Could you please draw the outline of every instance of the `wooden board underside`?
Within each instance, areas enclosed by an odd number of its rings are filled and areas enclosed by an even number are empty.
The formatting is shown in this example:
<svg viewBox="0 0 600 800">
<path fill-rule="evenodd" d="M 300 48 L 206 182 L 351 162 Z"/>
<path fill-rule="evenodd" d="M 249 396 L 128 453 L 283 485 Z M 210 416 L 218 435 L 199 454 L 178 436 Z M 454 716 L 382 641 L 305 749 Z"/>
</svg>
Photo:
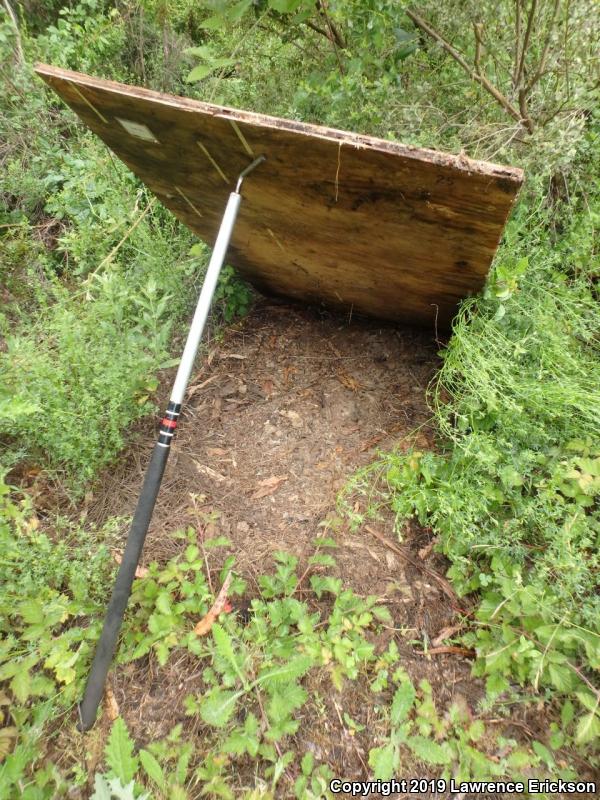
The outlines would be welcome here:
<svg viewBox="0 0 600 800">
<path fill-rule="evenodd" d="M 94 78 L 45 65 L 37 65 L 36 71 L 106 144 L 178 218 L 209 244 L 213 244 L 228 196 L 240 171 L 259 153 L 268 157 L 244 183 L 242 204 L 227 260 L 260 290 L 399 321 L 447 328 L 461 299 L 482 288 L 510 209 L 522 182 L 523 171 L 335 130 L 221 107 Z"/>
</svg>

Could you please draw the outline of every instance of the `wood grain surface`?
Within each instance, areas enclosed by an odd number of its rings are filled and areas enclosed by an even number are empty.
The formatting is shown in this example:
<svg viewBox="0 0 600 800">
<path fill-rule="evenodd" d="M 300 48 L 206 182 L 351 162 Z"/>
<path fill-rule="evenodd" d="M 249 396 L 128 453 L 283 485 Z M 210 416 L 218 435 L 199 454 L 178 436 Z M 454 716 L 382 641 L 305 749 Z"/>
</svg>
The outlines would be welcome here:
<svg viewBox="0 0 600 800">
<path fill-rule="evenodd" d="M 178 218 L 209 244 L 213 244 L 229 194 L 240 171 L 261 153 L 268 159 L 243 183 L 243 201 L 227 259 L 259 290 L 387 319 L 448 328 L 460 300 L 482 288 L 507 218 L 524 176 L 521 170 L 327 128 L 222 107 L 95 78 L 39 63 L 35 70 L 75 112 Z"/>
</svg>

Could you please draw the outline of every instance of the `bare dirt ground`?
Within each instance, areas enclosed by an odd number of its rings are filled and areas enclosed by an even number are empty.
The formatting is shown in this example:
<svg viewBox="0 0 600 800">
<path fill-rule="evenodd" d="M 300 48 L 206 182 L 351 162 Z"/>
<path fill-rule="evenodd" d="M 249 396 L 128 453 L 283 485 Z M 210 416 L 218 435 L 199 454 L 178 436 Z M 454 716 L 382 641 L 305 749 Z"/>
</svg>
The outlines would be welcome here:
<svg viewBox="0 0 600 800">
<path fill-rule="evenodd" d="M 389 450 L 420 425 L 420 447 L 432 446 L 424 393 L 437 365 L 437 346 L 430 333 L 384 326 L 377 322 L 336 317 L 318 311 L 264 300 L 240 323 L 226 331 L 221 341 L 212 341 L 198 373 L 193 378 L 144 551 L 143 563 L 170 558 L 182 544 L 168 534 L 208 518 L 206 534 L 227 536 L 250 595 L 257 593 L 256 577 L 272 568 L 272 554 L 281 549 L 300 557 L 300 570 L 314 551 L 313 538 L 323 532 L 322 523 L 337 516 L 336 497 L 357 469 L 374 461 L 378 448 Z M 424 644 L 435 649 L 437 636 L 459 620 L 458 601 L 444 581 L 445 561 L 431 550 L 431 533 L 415 526 L 408 529 L 399 550 L 389 511 L 353 532 L 346 520 L 335 528 L 337 575 L 360 595 L 378 595 L 390 609 L 394 623 L 380 637 L 383 648 L 394 636 L 404 664 L 416 684 L 423 677 L 430 681 L 440 708 L 457 699 L 472 709 L 482 693 L 480 684 L 470 677 L 470 661 L 460 650 L 423 655 Z M 358 680 L 337 699 L 328 678 L 309 687 L 314 701 L 304 708 L 305 719 L 293 742 L 300 753 L 312 751 L 319 761 L 327 761 L 336 775 L 362 780 L 369 778 L 368 754 L 378 735 L 373 696 Z M 194 690 L 199 671 L 191 656 L 172 659 L 163 671 L 148 658 L 114 671 L 111 685 L 124 717 L 140 744 L 164 735 L 180 721 L 187 735 L 199 732 L 184 712 L 183 698 Z M 132 515 L 159 421 L 141 424 L 137 439 L 114 470 L 106 472 L 87 509 L 88 521 L 102 523 L 111 515 Z M 366 729 L 352 736 L 343 721 L 343 710 Z M 365 497 L 350 498 L 357 512 L 364 511 Z M 218 573 L 220 554 L 210 566 Z"/>
</svg>

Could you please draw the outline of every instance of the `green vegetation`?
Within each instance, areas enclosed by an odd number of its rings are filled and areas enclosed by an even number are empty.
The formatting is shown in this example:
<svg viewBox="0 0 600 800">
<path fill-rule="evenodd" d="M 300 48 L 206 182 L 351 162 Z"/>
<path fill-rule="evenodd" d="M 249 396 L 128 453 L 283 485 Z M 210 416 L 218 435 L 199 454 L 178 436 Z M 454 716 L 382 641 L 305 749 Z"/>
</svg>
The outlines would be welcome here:
<svg viewBox="0 0 600 800">
<path fill-rule="evenodd" d="M 243 797 L 276 797 L 280 781 L 297 799 L 329 797 L 330 767 L 307 752 L 299 765 L 294 763 L 295 752 L 281 747 L 300 727 L 300 713 L 316 712 L 302 681 L 310 681 L 312 695 L 326 694 L 332 686 L 340 695 L 360 677 L 368 681 L 373 709 L 380 711 L 382 730 L 389 728 L 389 741 L 371 749 L 369 760 L 376 778 L 390 779 L 403 763 L 439 767 L 441 776 L 458 779 L 521 774 L 523 770 L 548 763 L 564 778 L 575 777 L 572 769 L 557 765 L 551 751 L 538 741 L 532 752 L 489 731 L 482 720 L 472 721 L 459 701 L 441 716 L 426 679 L 416 688 L 401 665 L 395 642 L 378 653 L 371 636 L 391 621 L 388 609 L 373 597 L 361 598 L 325 572 L 335 565 L 333 539 L 316 538 L 309 595 L 295 596 L 302 579 L 297 573 L 297 558 L 285 553 L 275 553 L 275 571 L 259 577 L 260 593 L 252 602 L 250 620 L 231 614 L 212 624 L 210 637 L 195 634 L 193 624 L 206 615 L 214 599 L 206 581 L 203 558 L 194 529 L 176 534 L 187 546 L 162 567 L 154 562 L 136 583 L 118 660 L 125 664 L 153 651 L 163 667 L 173 648 L 191 653 L 200 667 L 201 685 L 185 699 L 185 713 L 203 723 L 202 748 L 184 740 L 180 724 L 165 738 L 137 751 L 121 716 L 116 718 L 104 749 L 104 764 L 93 777 L 94 798 L 147 796 L 185 798 L 200 793 L 227 799 L 242 796 L 228 765 L 248 766 L 247 755 L 263 791 L 245 793 Z M 2 633 L 6 636 L 0 654 L 0 676 L 8 690 L 0 698 L 12 723 L 2 728 L 2 787 L 8 796 L 54 798 L 70 787 L 83 786 L 89 777 L 75 766 L 68 781 L 51 761 L 42 761 L 47 744 L 39 735 L 59 737 L 78 694 L 89 660 L 90 643 L 98 637 L 100 613 L 111 575 L 107 545 L 99 549 L 80 531 L 63 529 L 58 544 L 39 533 L 27 500 L 11 501 L 3 484 L 1 542 L 4 555 L 0 575 L 3 581 Z M 229 596 L 244 593 L 245 583 L 235 575 L 229 585 Z M 345 714 L 346 729 L 354 735 L 365 727 Z M 227 547 L 227 539 L 205 540 L 204 548 Z M 225 581 L 234 565 L 231 558 L 225 560 L 220 580 Z M 500 762 L 488 753 L 500 747 L 505 756 Z M 111 533 L 105 530 L 94 537 L 108 543 Z M 89 626 L 81 623 L 87 618 L 97 620 Z"/>
<path fill-rule="evenodd" d="M 413 515 L 439 533 L 438 547 L 453 562 L 448 574 L 460 595 L 478 591 L 477 628 L 464 639 L 478 650 L 476 673 L 487 676 L 488 693 L 494 697 L 505 694 L 514 682 L 550 697 L 578 698 L 577 741 L 594 742 L 599 733 L 598 696 L 589 678 L 600 666 L 598 570 L 600 471 L 600 362 L 597 336 L 600 311 L 590 288 L 590 275 L 576 269 L 566 246 L 551 247 L 552 236 L 535 216 L 513 247 L 505 247 L 485 296 L 464 305 L 432 391 L 439 434 L 439 451 L 386 454 L 383 461 L 390 500 L 400 522 Z M 568 242 L 573 229 L 567 221 L 563 235 Z M 512 235 L 520 224 L 514 221 Z"/>
<path fill-rule="evenodd" d="M 600 530 L 600 332 L 598 229 L 600 209 L 598 26 L 593 2 L 423 2 L 411 8 L 390 0 L 256 0 L 200 2 L 189 0 L 29 0 L 21 4 L 4 0 L 0 7 L 0 283 L 0 474 L 0 796 L 35 800 L 88 791 L 95 797 L 326 797 L 331 768 L 308 751 L 297 758 L 290 742 L 306 717 L 320 724 L 329 712 L 322 697 L 364 683 L 377 726 L 367 738 L 360 722 L 345 713 L 345 731 L 366 743 L 370 768 L 377 777 L 424 770 L 457 778 L 514 777 L 537 770 L 564 777 L 574 775 L 573 763 L 598 765 L 600 640 L 598 585 Z M 442 710 L 427 682 L 411 680 L 393 643 L 382 649 L 374 643 L 387 619 L 385 605 L 356 594 L 327 572 L 335 564 L 329 539 L 316 539 L 312 578 L 303 585 L 293 555 L 277 553 L 275 568 L 259 578 L 249 623 L 236 613 L 222 615 L 205 637 L 192 631 L 214 602 L 202 557 L 190 532 L 179 532 L 182 553 L 137 580 L 119 654 L 122 664 L 148 658 L 165 670 L 173 655 L 198 658 L 200 677 L 184 708 L 201 729 L 201 746 L 180 727 L 139 749 L 120 716 L 100 750 L 95 776 L 86 775 L 74 747 L 73 706 L 82 686 L 115 566 L 110 556 L 116 524 L 100 529 L 41 514 L 20 476 L 42 473 L 73 500 L 85 494 L 101 468 L 114 462 L 132 422 L 153 410 L 160 371 L 173 365 L 173 335 L 201 281 L 207 252 L 44 87 L 31 70 L 35 59 L 159 89 L 519 165 L 527 178 L 484 294 L 463 304 L 431 391 L 435 452 L 403 446 L 358 475 L 350 488 L 364 491 L 395 510 L 399 535 L 410 516 L 434 530 L 454 586 L 473 606 L 460 640 L 478 653 L 474 669 L 487 683 L 476 720 L 457 702 Z M 484 717 L 542 703 L 554 719 L 544 742 L 504 739 Z M 222 322 L 248 309 L 250 294 L 231 270 L 225 271 L 217 294 Z M 243 593 L 243 580 L 233 575 L 229 594 Z M 235 566 L 223 556 L 222 581 Z"/>
</svg>

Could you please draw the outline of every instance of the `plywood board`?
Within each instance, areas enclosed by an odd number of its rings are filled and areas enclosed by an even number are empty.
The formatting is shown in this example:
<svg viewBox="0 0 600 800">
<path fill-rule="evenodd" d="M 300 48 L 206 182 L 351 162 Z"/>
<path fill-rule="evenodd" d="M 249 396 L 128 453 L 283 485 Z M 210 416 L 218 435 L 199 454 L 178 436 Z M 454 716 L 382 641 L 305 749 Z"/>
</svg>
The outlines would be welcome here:
<svg viewBox="0 0 600 800">
<path fill-rule="evenodd" d="M 244 198 L 227 260 L 261 290 L 389 319 L 442 327 L 449 325 L 460 300 L 482 288 L 506 220 L 523 178 L 522 171 L 374 138 L 218 106 L 103 80 L 41 64 L 35 70 L 103 141 L 134 172 L 178 218 L 209 244 L 213 244 L 228 196 L 239 172 L 261 153 L 268 159 L 244 182 Z"/>
</svg>

